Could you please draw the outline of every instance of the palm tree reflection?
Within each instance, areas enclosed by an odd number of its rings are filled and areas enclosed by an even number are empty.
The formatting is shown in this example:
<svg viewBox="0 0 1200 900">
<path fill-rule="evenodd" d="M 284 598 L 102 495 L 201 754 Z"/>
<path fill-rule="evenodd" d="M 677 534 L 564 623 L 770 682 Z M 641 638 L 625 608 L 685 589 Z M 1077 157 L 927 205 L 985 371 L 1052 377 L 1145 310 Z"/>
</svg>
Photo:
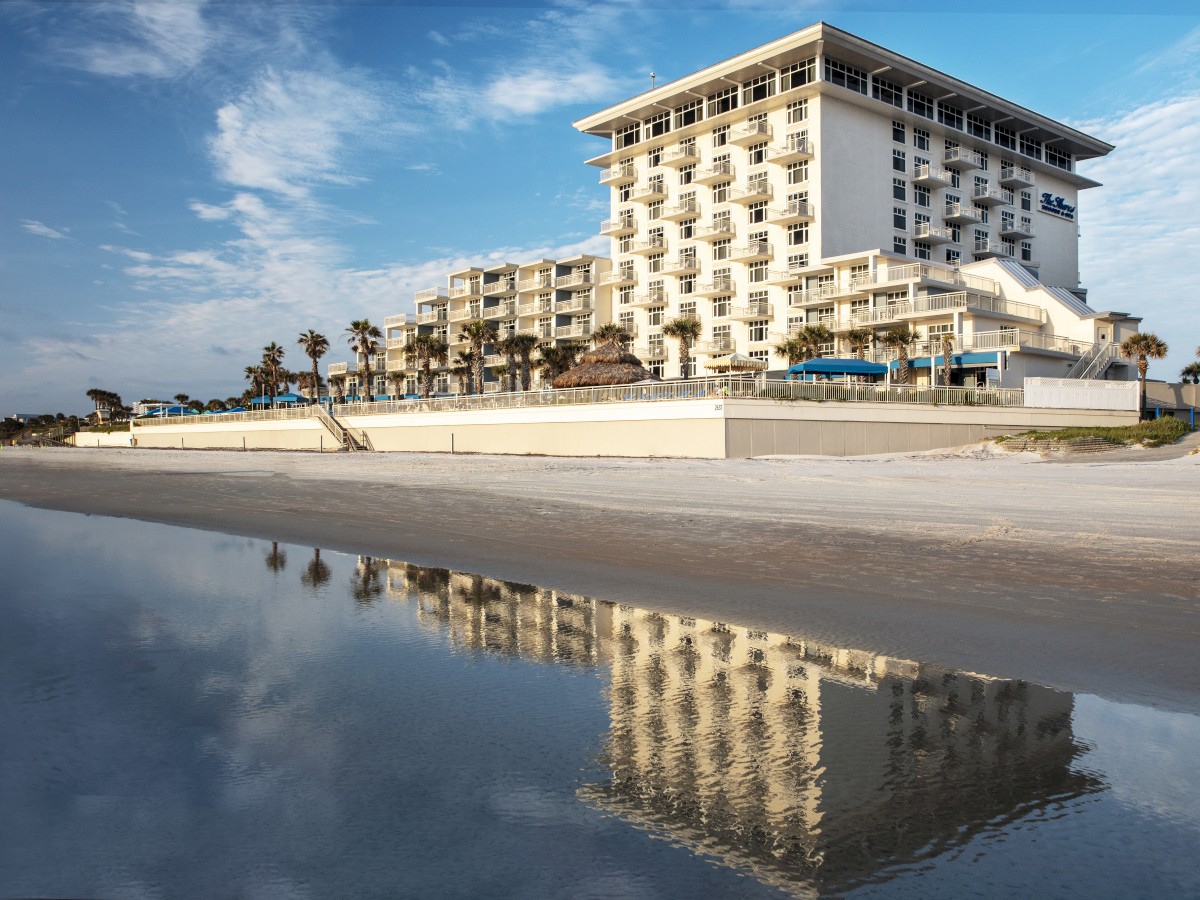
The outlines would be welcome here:
<svg viewBox="0 0 1200 900">
<path fill-rule="evenodd" d="M 351 589 L 354 599 L 361 604 L 370 604 L 382 594 L 384 588 L 381 575 L 386 567 L 386 562 L 380 561 L 370 557 L 359 556 L 355 573 L 351 581 Z"/>
<path fill-rule="evenodd" d="M 320 548 L 313 548 L 313 559 L 309 562 L 301 576 L 301 581 L 305 586 L 315 590 L 327 583 L 331 577 L 331 571 L 329 566 L 320 559 Z"/>
<path fill-rule="evenodd" d="M 273 541 L 270 552 L 266 557 L 265 561 L 268 568 L 277 573 L 281 571 L 286 567 L 287 555 L 285 551 L 280 550 L 277 541 Z"/>
</svg>

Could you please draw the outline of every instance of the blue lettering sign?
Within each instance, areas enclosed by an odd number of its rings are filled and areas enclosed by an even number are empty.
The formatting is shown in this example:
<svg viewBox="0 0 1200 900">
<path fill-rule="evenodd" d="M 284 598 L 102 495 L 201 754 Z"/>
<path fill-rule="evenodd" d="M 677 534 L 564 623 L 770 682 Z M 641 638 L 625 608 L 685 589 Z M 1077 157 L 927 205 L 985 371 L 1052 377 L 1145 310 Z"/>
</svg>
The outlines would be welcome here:
<svg viewBox="0 0 1200 900">
<path fill-rule="evenodd" d="M 1064 219 L 1073 221 L 1075 217 L 1076 206 L 1067 203 L 1064 197 L 1045 192 L 1040 195 L 1040 209 L 1044 212 L 1057 216 Z"/>
</svg>

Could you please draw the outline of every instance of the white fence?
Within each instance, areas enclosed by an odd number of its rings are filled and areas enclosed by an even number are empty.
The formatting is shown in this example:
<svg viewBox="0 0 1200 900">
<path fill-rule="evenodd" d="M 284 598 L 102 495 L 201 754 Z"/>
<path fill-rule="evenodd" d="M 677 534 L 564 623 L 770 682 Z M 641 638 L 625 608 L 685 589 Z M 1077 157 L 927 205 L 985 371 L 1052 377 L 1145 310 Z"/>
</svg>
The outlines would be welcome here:
<svg viewBox="0 0 1200 900">
<path fill-rule="evenodd" d="M 1028 377 L 1024 380 L 1025 406 L 1033 408 L 1107 410 L 1139 411 L 1141 402 L 1139 381 L 1110 381 L 1067 378 Z"/>
</svg>

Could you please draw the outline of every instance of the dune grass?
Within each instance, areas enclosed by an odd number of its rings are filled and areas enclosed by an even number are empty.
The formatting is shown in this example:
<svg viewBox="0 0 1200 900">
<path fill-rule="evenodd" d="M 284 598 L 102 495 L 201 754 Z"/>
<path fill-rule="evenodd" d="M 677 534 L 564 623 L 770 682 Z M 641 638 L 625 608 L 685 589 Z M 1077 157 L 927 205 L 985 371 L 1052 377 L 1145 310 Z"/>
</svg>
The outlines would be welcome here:
<svg viewBox="0 0 1200 900">
<path fill-rule="evenodd" d="M 1107 427 L 1075 427 L 1052 431 L 1031 431 L 996 438 L 997 442 L 1014 439 L 1065 441 L 1082 438 L 1097 438 L 1119 446 L 1138 444 L 1148 447 L 1154 447 L 1175 443 L 1188 433 L 1190 429 L 1186 423 L 1173 417 L 1163 417 L 1140 422 L 1131 426 Z"/>
</svg>

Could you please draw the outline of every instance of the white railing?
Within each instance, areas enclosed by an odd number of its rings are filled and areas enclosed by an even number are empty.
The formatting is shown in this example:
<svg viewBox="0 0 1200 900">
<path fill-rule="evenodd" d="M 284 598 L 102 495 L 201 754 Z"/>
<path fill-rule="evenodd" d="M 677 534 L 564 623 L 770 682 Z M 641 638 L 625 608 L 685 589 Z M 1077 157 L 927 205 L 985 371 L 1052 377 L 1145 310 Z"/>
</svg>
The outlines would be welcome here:
<svg viewBox="0 0 1200 900">
<path fill-rule="evenodd" d="M 664 273 L 689 272 L 699 271 L 700 267 L 699 261 L 694 257 L 681 257 L 679 258 L 664 260 L 660 271 Z"/>
<path fill-rule="evenodd" d="M 790 135 L 781 146 L 769 148 L 768 153 L 769 158 L 788 157 L 800 154 L 812 156 L 813 152 L 813 145 L 807 137 L 796 135 Z"/>
<path fill-rule="evenodd" d="M 554 312 L 555 305 L 553 300 L 542 300 L 520 305 L 518 308 L 518 315 L 522 316 Z"/>
<path fill-rule="evenodd" d="M 573 325 L 559 326 L 555 329 L 555 334 L 556 338 L 585 337 L 590 336 L 595 330 L 595 326 L 591 323 Z"/>
<path fill-rule="evenodd" d="M 1083 368 L 1077 375 L 1072 374 L 1074 368 L 1068 373 L 1067 377 L 1075 377 L 1083 379 L 1096 379 L 1102 376 L 1111 364 L 1123 358 L 1119 345 L 1109 342 L 1099 345 L 1088 365 Z"/>
<path fill-rule="evenodd" d="M 978 254 L 988 254 L 1009 257 L 1013 257 L 1015 252 L 1014 248 L 1006 244 L 1002 241 L 998 241 L 985 239 L 975 240 L 973 247 L 973 253 Z"/>
<path fill-rule="evenodd" d="M 718 293 L 733 293 L 733 282 L 731 278 L 717 278 L 713 282 L 700 284 L 697 285 L 695 292 L 703 294 Z"/>
<path fill-rule="evenodd" d="M 944 267 L 924 264 L 909 264 L 898 266 L 891 266 L 871 272 L 854 274 L 851 279 L 852 288 L 859 288 L 877 284 L 900 281 L 927 280 L 966 287 L 974 291 L 994 295 L 998 293 L 998 287 L 994 280 L 964 273 L 957 270 Z"/>
<path fill-rule="evenodd" d="M 607 285 L 625 282 L 631 282 L 636 280 L 635 272 L 631 269 L 616 269 L 602 274 L 599 278 L 599 284 L 603 285 Z"/>
<path fill-rule="evenodd" d="M 516 290 L 516 281 L 513 279 L 502 279 L 484 286 L 483 291 L 484 295 L 491 295 L 503 293 Z"/>
<path fill-rule="evenodd" d="M 636 200 L 653 199 L 659 197 L 665 197 L 666 191 L 664 184 L 660 182 L 653 182 L 633 189 L 631 193 L 631 199 Z"/>
<path fill-rule="evenodd" d="M 729 192 L 730 199 L 738 199 L 742 200 L 751 199 L 769 199 L 773 197 L 773 189 L 771 185 L 764 181 L 753 181 L 748 183 L 742 188 L 731 188 Z"/>
<path fill-rule="evenodd" d="M 665 206 L 661 212 L 661 218 L 668 218 L 698 214 L 699 208 L 697 201 L 689 199 L 672 206 Z"/>
<path fill-rule="evenodd" d="M 1021 329 L 1003 329 L 998 331 L 977 333 L 964 339 L 966 345 L 972 349 L 986 349 L 1023 348 L 1039 349 L 1079 356 L 1086 354 L 1092 349 L 1094 343 L 1066 337 Z"/>
<path fill-rule="evenodd" d="M 736 349 L 736 344 L 734 338 L 730 335 L 718 335 L 708 340 L 696 342 L 693 346 L 693 350 L 699 353 L 715 353 L 732 351 Z"/>
<path fill-rule="evenodd" d="M 982 167 L 983 163 L 982 156 L 976 151 L 961 147 L 945 149 L 943 160 L 946 164 L 961 163 L 969 165 L 977 168 Z"/>
<path fill-rule="evenodd" d="M 408 314 L 399 314 L 385 317 L 384 322 L 384 326 L 385 330 L 395 327 L 402 327 L 410 324 Z"/>
<path fill-rule="evenodd" d="M 736 170 L 732 163 L 728 161 L 719 161 L 700 168 L 696 172 L 695 179 L 708 179 L 728 177 L 733 178 Z"/>
<path fill-rule="evenodd" d="M 635 295 L 631 304 L 642 304 L 665 303 L 667 298 L 665 291 L 655 291 L 642 295 Z"/>
<path fill-rule="evenodd" d="M 730 139 L 734 141 L 738 141 L 752 139 L 759 137 L 770 138 L 773 132 L 771 125 L 765 121 L 753 121 L 737 126 L 731 130 Z"/>
<path fill-rule="evenodd" d="M 609 168 L 601 171 L 599 178 L 599 183 L 604 184 L 617 180 L 628 179 L 632 179 L 636 177 L 636 170 L 634 166 L 628 164 L 615 166 Z"/>
<path fill-rule="evenodd" d="M 643 347 L 635 347 L 630 351 L 641 360 L 646 361 L 665 359 L 666 355 L 665 345 L 654 345 Z"/>
<path fill-rule="evenodd" d="M 131 430 L 135 431 L 140 428 L 157 426 L 186 424 L 195 425 L 207 425 L 228 423 L 302 419 L 316 417 L 318 407 L 307 405 L 295 407 L 231 413 L 219 413 L 208 415 L 173 416 L 131 420 Z"/>
<path fill-rule="evenodd" d="M 908 301 L 890 304 L 888 308 L 894 310 L 897 315 L 920 313 L 950 311 L 969 308 L 1041 321 L 1043 320 L 1043 309 L 1037 306 L 968 292 L 955 292 L 951 293 L 921 296 Z"/>
<path fill-rule="evenodd" d="M 914 180 L 936 180 L 948 184 L 952 182 L 952 173 L 947 169 L 937 167 L 927 164 L 921 164 L 914 167 Z"/>
<path fill-rule="evenodd" d="M 936 226 L 929 223 L 922 223 L 915 226 L 914 233 L 914 238 L 918 240 L 927 240 L 948 241 L 952 240 L 951 230 L 944 226 Z"/>
<path fill-rule="evenodd" d="M 770 318 L 773 314 L 773 305 L 767 301 L 754 301 L 741 306 L 732 307 L 730 315 L 734 318 Z"/>
<path fill-rule="evenodd" d="M 608 234 L 620 231 L 635 229 L 635 220 L 631 215 L 614 219 L 603 220 L 600 229 L 600 234 Z"/>
<path fill-rule="evenodd" d="M 697 237 L 722 236 L 732 236 L 736 230 L 730 221 L 722 221 L 711 225 L 697 227 L 696 231 Z"/>
<path fill-rule="evenodd" d="M 826 285 L 802 291 L 790 291 L 788 296 L 789 306 L 797 306 L 806 305 L 810 303 L 827 301 L 837 296 L 842 291 L 835 285 Z"/>
<path fill-rule="evenodd" d="M 483 311 L 483 318 L 487 319 L 500 318 L 517 315 L 519 307 L 516 303 L 511 302 L 502 303 L 492 307 L 485 308 Z"/>
<path fill-rule="evenodd" d="M 543 275 L 527 279 L 521 280 L 518 285 L 518 290 L 523 292 L 527 291 L 553 288 L 555 278 L 551 275 Z"/>
<path fill-rule="evenodd" d="M 639 241 L 635 241 L 631 243 L 629 252 L 635 253 L 644 252 L 651 252 L 666 249 L 666 244 L 665 237 L 661 235 L 656 235 L 647 240 Z"/>
<path fill-rule="evenodd" d="M 973 206 L 969 206 L 958 203 L 947 203 L 944 208 L 944 218 L 968 218 L 973 221 L 979 221 L 981 217 L 979 213 Z"/>
<path fill-rule="evenodd" d="M 1000 179 L 1003 182 L 1019 182 L 1024 185 L 1033 185 L 1035 182 L 1033 174 L 1031 170 L 1024 167 L 1009 166 L 1001 168 Z"/>
<path fill-rule="evenodd" d="M 767 214 L 768 220 L 798 217 L 804 217 L 811 218 L 813 215 L 813 208 L 812 204 L 804 201 L 791 201 L 782 209 L 768 209 Z"/>
<path fill-rule="evenodd" d="M 448 296 L 452 299 L 460 298 L 468 296 L 476 295 L 480 293 L 480 286 L 472 283 L 469 284 L 453 286 L 449 289 Z"/>
<path fill-rule="evenodd" d="M 744 247 L 732 248 L 730 252 L 730 259 L 735 260 L 740 260 L 763 257 L 769 257 L 773 255 L 772 250 L 772 245 L 766 241 L 755 241 Z"/>
<path fill-rule="evenodd" d="M 674 163 L 681 162 L 688 163 L 686 162 L 699 159 L 698 153 L 694 145 L 679 145 L 681 146 L 661 152 L 660 163 L 664 165 L 670 165 Z"/>
<path fill-rule="evenodd" d="M 972 195 L 973 199 L 977 201 L 995 201 L 1002 204 L 1011 205 L 1014 199 L 1013 191 L 1002 188 L 996 188 L 986 184 L 979 184 L 974 187 Z"/>
<path fill-rule="evenodd" d="M 563 313 L 581 310 L 589 310 L 594 308 L 593 299 L 580 294 L 576 294 L 573 298 L 557 302 L 554 308 L 556 313 Z"/>
<path fill-rule="evenodd" d="M 415 321 L 419 324 L 426 324 L 435 322 L 446 319 L 447 315 L 447 311 L 444 308 L 418 313 Z"/>
<path fill-rule="evenodd" d="M 350 371 L 356 371 L 356 367 L 351 369 L 351 364 L 346 362 L 340 362 L 336 363 L 329 363 L 327 370 L 327 375 L 332 376 L 346 374 Z"/>
<path fill-rule="evenodd" d="M 579 272 L 561 276 L 556 279 L 556 287 L 563 287 L 589 285 L 593 284 L 593 277 L 591 271 L 587 272 Z"/>
<path fill-rule="evenodd" d="M 414 295 L 416 303 L 429 302 L 448 297 L 447 291 L 445 287 L 435 287 L 416 291 Z"/>
</svg>

